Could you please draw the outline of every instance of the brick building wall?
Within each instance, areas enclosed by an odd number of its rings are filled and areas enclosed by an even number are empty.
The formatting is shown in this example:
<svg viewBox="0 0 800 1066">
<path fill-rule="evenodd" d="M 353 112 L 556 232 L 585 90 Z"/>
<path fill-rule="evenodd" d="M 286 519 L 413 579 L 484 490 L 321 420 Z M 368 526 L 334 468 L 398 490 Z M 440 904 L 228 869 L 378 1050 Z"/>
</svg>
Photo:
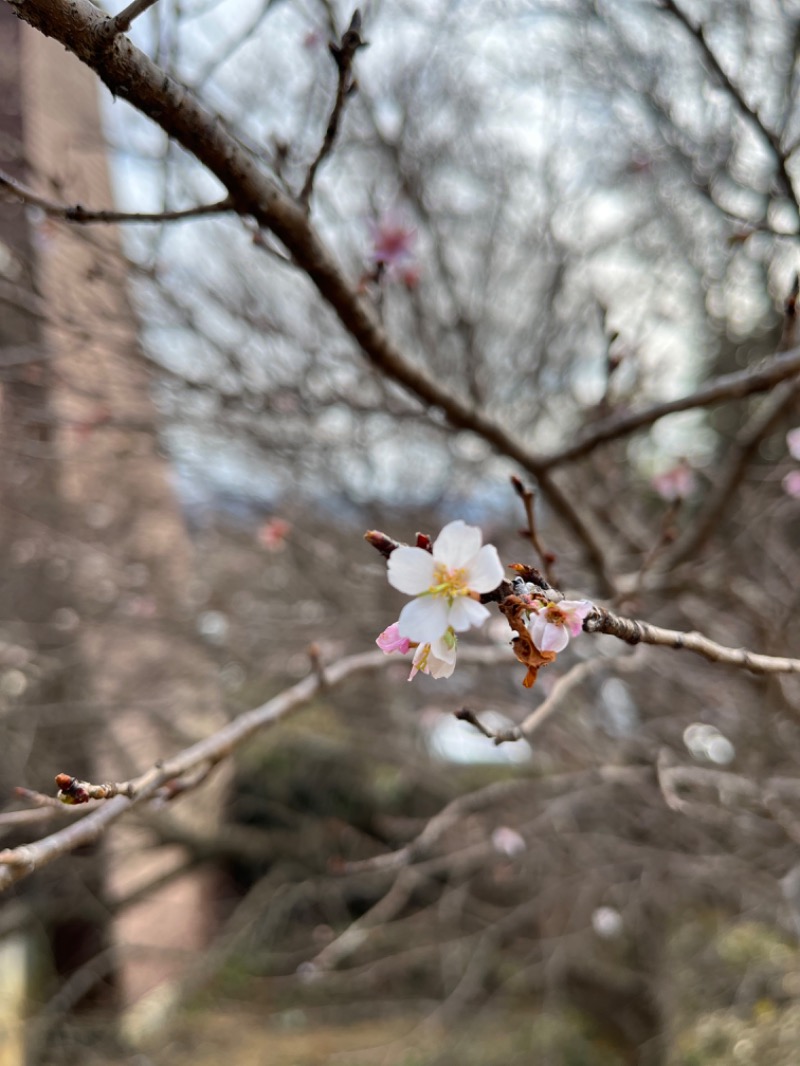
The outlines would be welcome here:
<svg viewBox="0 0 800 1066">
<path fill-rule="evenodd" d="M 18 586 L 5 588 L 2 602 L 10 624 L 23 608 L 24 589 L 35 588 L 36 614 L 28 630 L 31 639 L 50 635 L 71 664 L 69 684 L 49 699 L 47 742 L 34 762 L 10 770 L 26 776 L 59 771 L 92 773 L 96 779 L 128 778 L 222 723 L 217 674 L 196 644 L 188 595 L 192 561 L 191 547 L 158 445 L 147 370 L 138 355 L 136 322 L 129 301 L 119 235 L 110 227 L 76 227 L 44 220 L 17 204 L 0 205 L 0 234 L 23 267 L 10 308 L 28 292 L 32 310 L 16 309 L 16 327 L 0 341 L 0 354 L 35 346 L 41 357 L 4 376 L 3 436 L 6 446 L 3 478 L 15 487 L 16 510 L 26 510 L 25 529 L 5 511 L 2 539 L 8 552 L 22 555 Z M 95 76 L 59 46 L 17 22 L 4 4 L 0 29 L 8 38 L 18 62 L 4 67 L 16 98 L 4 108 L 0 137 L 7 150 L 1 165 L 40 191 L 69 203 L 110 207 L 112 199 Z M 129 1006 L 157 988 L 148 1004 L 167 1003 L 169 978 L 177 977 L 210 936 L 213 884 L 204 873 L 178 876 L 140 903 L 109 916 L 117 965 L 117 985 Z M 130 821 L 111 834 L 103 849 L 98 921 L 103 907 L 184 864 L 185 852 L 175 847 L 152 848 L 153 829 Z M 170 813 L 201 831 L 213 831 L 224 785 L 220 776 Z M 27 440 L 26 455 L 7 457 Z M 18 782 L 48 788 L 40 779 Z"/>
</svg>

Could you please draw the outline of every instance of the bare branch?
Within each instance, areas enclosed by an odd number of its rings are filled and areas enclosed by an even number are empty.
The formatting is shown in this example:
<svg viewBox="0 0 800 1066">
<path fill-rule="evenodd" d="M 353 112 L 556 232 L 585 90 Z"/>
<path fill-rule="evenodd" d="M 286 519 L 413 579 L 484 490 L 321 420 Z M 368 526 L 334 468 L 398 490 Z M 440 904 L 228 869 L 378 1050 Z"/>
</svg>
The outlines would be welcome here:
<svg viewBox="0 0 800 1066">
<path fill-rule="evenodd" d="M 368 359 L 384 376 L 406 388 L 427 407 L 441 410 L 452 426 L 474 432 L 537 479 L 539 489 L 581 544 L 605 592 L 614 592 L 615 584 L 598 535 L 561 487 L 555 483 L 537 455 L 478 408 L 453 393 L 451 382 L 439 383 L 391 342 L 373 306 L 344 275 L 333 257 L 311 225 L 306 210 L 285 193 L 261 167 L 261 163 L 230 134 L 221 120 L 204 108 L 192 93 L 165 73 L 125 37 L 117 37 L 114 48 L 105 47 L 109 21 L 87 0 L 8 0 L 19 17 L 46 35 L 56 39 L 96 72 L 112 92 L 148 116 L 171 137 L 189 151 L 223 183 L 240 213 L 252 215 L 258 224 L 272 231 L 289 251 L 296 265 L 305 272 Z"/>
<path fill-rule="evenodd" d="M 87 209 L 78 204 L 73 206 L 58 203 L 39 194 L 4 173 L 0 170 L 0 190 L 4 190 L 9 197 L 37 207 L 50 217 L 62 219 L 68 222 L 80 224 L 105 223 L 159 223 L 176 221 L 234 211 L 233 201 L 228 197 L 216 202 L 185 209 L 152 213 L 122 212 L 111 210 L 93 210 Z"/>
<path fill-rule="evenodd" d="M 668 570 L 691 558 L 703 547 L 718 526 L 735 497 L 735 493 L 762 441 L 777 428 L 794 406 L 800 393 L 800 382 L 795 376 L 780 385 L 743 426 L 729 449 L 725 465 L 716 475 L 714 489 L 697 515 L 693 524 L 675 544 L 663 561 L 663 569 Z M 786 350 L 795 346 L 798 327 L 798 296 L 800 292 L 800 277 L 796 276 L 793 288 L 786 302 L 783 333 L 779 350 Z"/>
<path fill-rule="evenodd" d="M 776 385 L 800 372 L 800 348 L 794 348 L 755 367 L 720 376 L 694 392 L 679 398 L 654 405 L 641 411 L 612 417 L 594 426 L 575 444 L 541 460 L 545 468 L 555 467 L 584 457 L 599 445 L 628 435 L 674 413 L 701 408 L 727 402 L 770 390 Z"/>
<path fill-rule="evenodd" d="M 343 35 L 339 45 L 330 44 L 329 48 L 338 69 L 338 78 L 336 95 L 322 144 L 316 157 L 309 168 L 300 196 L 300 202 L 307 206 L 311 195 L 316 174 L 319 167 L 332 150 L 338 131 L 346 100 L 356 90 L 357 86 L 352 70 L 356 52 L 368 44 L 361 38 L 361 14 L 357 8 L 351 19 L 350 25 Z"/>
<path fill-rule="evenodd" d="M 487 738 L 493 740 L 496 747 L 505 742 L 512 742 L 521 739 L 522 734 L 517 726 L 504 730 L 495 730 L 488 727 L 481 721 L 475 713 L 468 708 L 464 707 L 454 712 L 454 717 L 471 725 Z"/>
<path fill-rule="evenodd" d="M 776 657 L 755 653 L 743 648 L 732 648 L 716 643 L 697 631 L 686 632 L 666 629 L 641 621 L 618 616 L 604 608 L 595 606 L 594 613 L 585 618 L 584 629 L 588 632 L 597 632 L 614 636 L 632 645 L 642 643 L 690 651 L 714 662 L 741 667 L 756 674 L 800 673 L 800 659 Z"/>
<path fill-rule="evenodd" d="M 427 858 L 444 835 L 468 815 L 515 798 L 520 794 L 542 788 L 557 795 L 576 792 L 589 787 L 608 785 L 637 786 L 652 775 L 651 767 L 609 765 L 540 779 L 527 777 L 498 781 L 455 798 L 430 819 L 420 834 L 402 848 L 366 859 L 344 864 L 341 872 L 346 875 L 364 872 L 378 872 L 397 869 Z"/>
<path fill-rule="evenodd" d="M 600 657 L 576 665 L 558 680 L 544 701 L 524 720 L 519 728 L 520 735 L 528 740 L 553 716 L 564 709 L 565 703 L 586 680 L 603 670 L 616 671 L 629 669 L 638 665 L 628 658 L 611 660 Z"/>
<path fill-rule="evenodd" d="M 702 25 L 695 25 L 674 0 L 660 0 L 661 6 L 672 14 L 692 35 L 698 43 L 707 63 L 738 109 L 751 123 L 769 147 L 776 161 L 781 187 L 798 212 L 800 212 L 797 195 L 787 168 L 787 156 L 781 145 L 780 139 L 776 132 L 769 128 L 756 110 L 747 103 L 740 88 L 723 69 L 708 41 Z"/>
<path fill-rule="evenodd" d="M 527 529 L 520 532 L 529 540 L 540 560 L 544 576 L 550 584 L 556 586 L 558 582 L 552 568 L 556 560 L 554 553 L 547 551 L 542 543 L 537 528 L 535 512 L 535 493 L 526 487 L 520 479 L 512 475 L 511 479 L 512 487 L 521 500 L 525 511 L 528 524 Z"/>
<path fill-rule="evenodd" d="M 110 826 L 129 810 L 150 799 L 167 799 L 196 785 L 208 775 L 208 769 L 228 757 L 237 746 L 258 732 L 271 727 L 302 708 L 323 689 L 327 691 L 341 684 L 352 676 L 385 667 L 393 661 L 381 652 L 370 652 L 343 659 L 325 669 L 324 678 L 317 669 L 300 682 L 258 707 L 243 714 L 215 733 L 156 765 L 135 779 L 115 786 L 119 794 L 103 802 L 82 820 L 33 843 L 0 852 L 0 891 L 71 851 L 100 839 Z M 463 649 L 460 656 L 464 661 L 479 664 L 497 664 L 509 658 L 507 648 L 485 648 Z M 185 787 L 181 785 L 188 775 L 193 775 Z"/>
<path fill-rule="evenodd" d="M 639 666 L 630 658 L 610 659 L 599 657 L 575 665 L 557 681 L 552 690 L 546 698 L 520 725 L 507 730 L 494 731 L 481 722 L 477 715 L 465 708 L 455 712 L 455 717 L 472 725 L 497 745 L 522 739 L 529 740 L 557 713 L 563 710 L 566 702 L 585 681 L 597 673 L 605 670 L 614 671 L 627 670 Z"/>
</svg>

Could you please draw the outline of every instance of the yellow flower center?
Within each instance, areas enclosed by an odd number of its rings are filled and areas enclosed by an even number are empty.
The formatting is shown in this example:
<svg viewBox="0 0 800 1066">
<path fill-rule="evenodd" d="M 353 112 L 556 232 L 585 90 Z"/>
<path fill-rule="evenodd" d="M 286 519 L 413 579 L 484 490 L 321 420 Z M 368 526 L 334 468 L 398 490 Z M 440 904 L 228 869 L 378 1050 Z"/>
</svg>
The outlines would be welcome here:
<svg viewBox="0 0 800 1066">
<path fill-rule="evenodd" d="M 449 569 L 444 563 L 437 563 L 434 570 L 434 584 L 427 590 L 430 595 L 447 597 L 451 601 L 457 597 L 470 595 L 470 591 L 467 585 L 467 573 L 465 568 Z"/>
</svg>

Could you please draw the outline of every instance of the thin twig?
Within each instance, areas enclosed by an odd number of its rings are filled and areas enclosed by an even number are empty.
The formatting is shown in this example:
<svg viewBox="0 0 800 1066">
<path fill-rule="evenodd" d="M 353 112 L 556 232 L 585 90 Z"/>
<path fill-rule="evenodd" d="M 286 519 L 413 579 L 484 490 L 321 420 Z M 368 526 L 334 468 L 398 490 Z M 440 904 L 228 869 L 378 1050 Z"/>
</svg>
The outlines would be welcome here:
<svg viewBox="0 0 800 1066">
<path fill-rule="evenodd" d="M 522 531 L 522 535 L 528 538 L 541 563 L 544 575 L 550 585 L 556 586 L 558 582 L 552 569 L 557 557 L 551 552 L 547 551 L 542 543 L 538 533 L 535 515 L 535 493 L 524 485 L 520 479 L 512 474 L 511 479 L 512 486 L 522 502 L 526 515 L 528 525 L 526 530 Z"/>
<path fill-rule="evenodd" d="M 319 673 L 315 672 L 262 705 L 243 714 L 213 734 L 154 766 L 139 777 L 115 786 L 121 794 L 107 800 L 80 821 L 30 844 L 0 852 L 0 891 L 69 852 L 100 839 L 110 826 L 132 808 L 152 799 L 166 798 L 183 790 L 180 782 L 190 780 L 196 786 L 207 774 L 207 769 L 229 756 L 236 747 L 256 733 L 273 726 L 306 705 L 323 689 Z M 325 689 L 332 689 L 354 675 L 384 668 L 393 660 L 380 652 L 369 652 L 343 659 L 327 667 L 324 678 Z M 508 657 L 507 648 L 487 647 L 464 649 L 459 653 L 463 661 L 479 664 L 498 664 Z"/>
<path fill-rule="evenodd" d="M 511 780 L 495 781 L 484 787 L 457 797 L 440 810 L 425 826 L 421 833 L 407 844 L 395 851 L 343 864 L 341 874 L 349 874 L 365 872 L 377 872 L 400 868 L 427 857 L 444 834 L 467 815 L 497 802 L 508 800 L 519 793 L 535 787 L 537 782 L 527 778 L 515 778 Z"/>
<path fill-rule="evenodd" d="M 482 723 L 475 713 L 468 708 L 464 707 L 454 712 L 454 717 L 471 725 L 498 746 L 503 743 L 517 741 L 522 737 L 519 727 L 514 727 L 504 730 L 494 730 Z"/>
<path fill-rule="evenodd" d="M 385 894 L 363 914 L 348 926 L 305 965 L 317 972 L 332 971 L 346 958 L 357 950 L 364 943 L 369 931 L 380 927 L 392 921 L 405 907 L 421 881 L 426 879 L 415 867 L 409 867 L 400 870 L 399 874 Z"/>
<path fill-rule="evenodd" d="M 353 63 L 357 51 L 368 44 L 361 38 L 361 11 L 355 9 L 348 28 L 342 36 L 339 46 L 331 42 L 329 49 L 338 69 L 337 90 L 323 141 L 316 157 L 310 166 L 299 198 L 301 203 L 307 207 L 311 195 L 316 174 L 321 164 L 332 151 L 338 131 L 346 100 L 355 90 L 357 85 L 352 72 Z"/>
<path fill-rule="evenodd" d="M 591 676 L 604 670 L 625 670 L 639 666 L 629 657 L 614 659 L 598 657 L 576 665 L 558 680 L 545 700 L 519 725 L 506 730 L 493 730 L 485 725 L 473 712 L 465 708 L 455 712 L 455 717 L 472 725 L 497 746 L 504 743 L 531 739 L 548 720 L 564 708 L 565 701 Z"/>
<path fill-rule="evenodd" d="M 541 789 L 562 797 L 565 792 L 576 793 L 586 788 L 607 785 L 640 786 L 652 773 L 651 767 L 607 765 L 587 770 L 554 775 L 547 778 L 518 777 L 508 780 L 496 781 L 484 787 L 457 797 L 440 810 L 425 826 L 420 834 L 404 846 L 394 851 L 343 864 L 339 872 L 343 875 L 366 873 L 381 873 L 427 860 L 443 836 L 468 815 L 496 804 L 504 804 L 531 790 L 535 794 Z M 479 853 L 484 849 L 485 845 L 478 845 Z"/>
<path fill-rule="evenodd" d="M 787 157 L 781 145 L 780 138 L 765 122 L 757 111 L 747 103 L 740 88 L 722 67 L 708 40 L 701 24 L 695 25 L 674 0 L 660 0 L 661 6 L 672 14 L 692 35 L 698 43 L 709 66 L 742 115 L 746 117 L 759 133 L 770 149 L 776 161 L 781 184 L 786 195 L 790 199 L 796 210 L 800 212 L 797 195 L 787 168 Z"/>
<path fill-rule="evenodd" d="M 0 813 L 0 831 L 25 826 L 39 825 L 60 817 L 64 820 L 83 816 L 100 805 L 100 801 L 90 800 L 79 808 L 63 803 L 59 798 L 22 787 L 15 787 L 14 796 L 30 805 L 24 809 Z"/>
<path fill-rule="evenodd" d="M 723 516 L 736 497 L 736 490 L 746 473 L 750 462 L 754 459 L 763 440 L 775 431 L 794 406 L 800 394 L 800 380 L 796 374 L 783 382 L 742 427 L 728 451 L 725 466 L 716 472 L 713 490 L 695 517 L 693 523 L 677 541 L 671 551 L 665 553 L 660 568 L 667 572 L 691 558 L 704 546 L 720 523 Z M 800 320 L 798 302 L 800 294 L 800 278 L 796 277 L 793 288 L 786 302 L 783 333 L 779 346 L 782 351 L 795 347 Z"/>
<path fill-rule="evenodd" d="M 157 0 L 134 0 L 112 19 L 111 35 L 115 36 L 121 33 L 126 33 L 135 19 L 145 12 L 157 2 Z"/>
<path fill-rule="evenodd" d="M 546 698 L 522 723 L 519 728 L 521 736 L 528 740 L 552 717 L 563 709 L 565 702 L 587 679 L 604 670 L 623 671 L 639 666 L 630 657 L 613 659 L 598 657 L 576 665 L 558 680 Z"/>
<path fill-rule="evenodd" d="M 757 367 L 720 376 L 697 390 L 682 397 L 654 405 L 641 411 L 613 417 L 596 424 L 575 444 L 541 459 L 543 466 L 548 469 L 573 461 L 590 453 L 599 445 L 633 433 L 673 413 L 701 408 L 742 398 L 769 390 L 782 381 L 800 372 L 800 348 L 794 348 Z"/>
<path fill-rule="evenodd" d="M 47 216 L 78 224 L 109 223 L 158 223 L 184 220 L 209 215 L 230 212 L 235 209 L 232 199 L 228 197 L 216 202 L 179 210 L 165 211 L 155 213 L 121 212 L 113 210 L 90 210 L 78 205 L 71 206 L 51 200 L 37 193 L 0 170 L 0 189 L 14 198 L 36 207 L 43 211 Z"/>
<path fill-rule="evenodd" d="M 644 557 L 629 590 L 619 596 L 616 602 L 617 606 L 623 606 L 627 603 L 635 602 L 643 586 L 645 577 L 662 554 L 674 541 L 676 537 L 676 519 L 682 507 L 684 500 L 680 496 L 670 502 L 662 515 L 658 537 Z"/>
<path fill-rule="evenodd" d="M 506 429 L 457 394 L 449 381 L 441 383 L 402 352 L 389 338 L 371 303 L 357 291 L 310 223 L 307 211 L 283 191 L 264 170 L 259 160 L 244 149 L 217 116 L 208 111 L 186 87 L 173 80 L 125 37 L 118 39 L 114 48 L 104 47 L 106 20 L 88 0 L 8 0 L 13 11 L 23 20 L 67 47 L 100 76 L 111 91 L 153 119 L 167 134 L 193 154 L 229 190 L 240 212 L 251 214 L 260 226 L 270 229 L 286 247 L 297 267 L 304 271 L 370 362 L 383 376 L 410 391 L 427 408 L 439 408 L 452 426 L 477 434 L 537 479 L 539 490 L 582 545 L 604 592 L 614 593 L 615 581 L 606 561 L 602 539 L 584 513 L 543 467 L 538 457 Z"/>
</svg>

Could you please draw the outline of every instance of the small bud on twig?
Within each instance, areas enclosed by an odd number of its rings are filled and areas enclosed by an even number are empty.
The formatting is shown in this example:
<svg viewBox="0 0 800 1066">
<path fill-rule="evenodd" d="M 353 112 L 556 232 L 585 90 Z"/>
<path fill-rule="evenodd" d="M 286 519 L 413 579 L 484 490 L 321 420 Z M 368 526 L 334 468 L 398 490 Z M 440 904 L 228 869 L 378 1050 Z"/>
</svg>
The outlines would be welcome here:
<svg viewBox="0 0 800 1066">
<path fill-rule="evenodd" d="M 87 803 L 91 800 L 98 800 L 111 799 L 120 794 L 131 796 L 129 785 L 122 786 L 112 783 L 107 783 L 96 785 L 73 777 L 65 773 L 60 773 L 54 778 L 59 789 L 57 797 L 61 802 L 67 805 L 79 805 Z"/>
<path fill-rule="evenodd" d="M 392 552 L 401 544 L 381 531 L 373 530 L 369 530 L 364 535 L 364 539 L 380 552 L 384 557 L 388 559 Z"/>
</svg>

